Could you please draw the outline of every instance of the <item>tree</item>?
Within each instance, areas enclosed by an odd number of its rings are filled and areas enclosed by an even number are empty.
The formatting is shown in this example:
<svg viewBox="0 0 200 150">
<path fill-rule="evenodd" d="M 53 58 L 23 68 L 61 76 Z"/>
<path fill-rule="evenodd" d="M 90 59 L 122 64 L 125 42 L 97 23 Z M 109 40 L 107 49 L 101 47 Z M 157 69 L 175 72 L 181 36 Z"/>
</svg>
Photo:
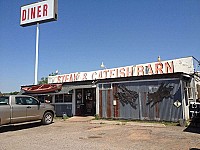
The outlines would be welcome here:
<svg viewBox="0 0 200 150">
<path fill-rule="evenodd" d="M 38 81 L 38 84 L 48 84 L 48 77 L 42 77 L 40 81 Z"/>
<path fill-rule="evenodd" d="M 14 92 L 10 92 L 9 95 L 16 95 L 20 92 L 15 91 Z"/>
<path fill-rule="evenodd" d="M 48 77 L 42 77 L 40 81 L 38 81 L 38 84 L 48 84 Z M 54 76 L 58 75 L 57 71 L 56 73 L 51 72 L 53 73 L 49 74 L 49 76 Z"/>
</svg>

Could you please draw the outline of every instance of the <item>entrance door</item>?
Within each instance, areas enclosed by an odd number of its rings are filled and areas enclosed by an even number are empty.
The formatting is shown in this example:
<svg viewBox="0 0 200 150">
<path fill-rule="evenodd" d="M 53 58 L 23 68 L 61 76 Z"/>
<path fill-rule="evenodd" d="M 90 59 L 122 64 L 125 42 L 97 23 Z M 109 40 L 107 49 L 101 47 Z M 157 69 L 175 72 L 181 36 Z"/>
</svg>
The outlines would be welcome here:
<svg viewBox="0 0 200 150">
<path fill-rule="evenodd" d="M 84 97 L 85 111 L 85 115 L 93 115 L 91 116 L 95 115 L 96 111 L 96 90 L 93 88 L 89 89 L 84 89 Z"/>
<path fill-rule="evenodd" d="M 77 89 L 76 92 L 76 115 L 81 116 L 79 115 L 84 115 L 83 108 L 84 110 L 83 105 L 84 107 L 83 98 L 83 93 L 82 89 Z"/>
<path fill-rule="evenodd" d="M 94 88 L 91 88 L 87 89 L 77 89 L 76 92 L 76 115 L 87 116 L 91 116 L 95 115 L 96 111 L 96 89 Z"/>
</svg>

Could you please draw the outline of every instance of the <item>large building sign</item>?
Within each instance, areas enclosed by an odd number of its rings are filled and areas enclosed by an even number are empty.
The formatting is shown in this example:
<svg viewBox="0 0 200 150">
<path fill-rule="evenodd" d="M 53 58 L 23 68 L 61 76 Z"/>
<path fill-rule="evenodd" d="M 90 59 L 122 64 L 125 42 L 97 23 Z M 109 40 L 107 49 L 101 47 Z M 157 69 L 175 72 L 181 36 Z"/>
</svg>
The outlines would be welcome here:
<svg viewBox="0 0 200 150">
<path fill-rule="evenodd" d="M 57 20 L 57 0 L 46 0 L 44 1 L 43 1 L 35 3 L 28 5 L 22 6 L 21 9 L 20 21 L 20 25 L 24 27 L 25 26 L 34 25 L 32 24 L 42 23 L 46 22 L 53 21 Z"/>
<path fill-rule="evenodd" d="M 56 83 L 73 82 L 78 81 L 93 80 L 111 78 L 127 77 L 136 76 L 152 75 L 157 74 L 163 74 L 179 72 L 187 73 L 189 74 L 194 72 L 193 62 L 193 58 L 191 57 L 185 57 L 187 58 L 183 58 L 165 61 L 156 62 L 129 66 L 116 68 L 100 70 L 88 72 L 81 72 L 66 74 L 53 76 L 49 76 L 48 79 L 48 83 Z"/>
</svg>

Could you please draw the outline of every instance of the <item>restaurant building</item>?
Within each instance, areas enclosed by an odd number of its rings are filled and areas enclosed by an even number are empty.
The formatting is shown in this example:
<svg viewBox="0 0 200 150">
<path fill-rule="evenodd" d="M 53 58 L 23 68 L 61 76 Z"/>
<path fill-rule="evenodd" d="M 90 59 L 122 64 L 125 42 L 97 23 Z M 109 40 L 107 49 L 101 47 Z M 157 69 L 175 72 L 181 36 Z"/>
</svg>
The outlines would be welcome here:
<svg viewBox="0 0 200 150">
<path fill-rule="evenodd" d="M 86 72 L 79 72 L 52 76 L 48 76 L 48 85 L 32 86 L 22 86 L 21 89 L 23 94 L 28 94 L 36 97 L 43 102 L 48 99 L 55 107 L 57 117 L 66 114 L 71 117 L 75 115 L 82 116 L 92 116 L 97 115 L 101 118 L 126 119 L 137 120 L 146 120 L 169 121 L 177 122 L 181 119 L 188 119 L 193 115 L 199 112 L 192 109 L 197 107 L 196 106 L 200 100 L 200 78 L 198 70 L 197 72 L 198 66 L 193 57 L 186 57 L 177 59 L 162 61 L 159 60 L 156 62 L 128 66 L 108 69 L 105 68 L 101 70 Z"/>
</svg>

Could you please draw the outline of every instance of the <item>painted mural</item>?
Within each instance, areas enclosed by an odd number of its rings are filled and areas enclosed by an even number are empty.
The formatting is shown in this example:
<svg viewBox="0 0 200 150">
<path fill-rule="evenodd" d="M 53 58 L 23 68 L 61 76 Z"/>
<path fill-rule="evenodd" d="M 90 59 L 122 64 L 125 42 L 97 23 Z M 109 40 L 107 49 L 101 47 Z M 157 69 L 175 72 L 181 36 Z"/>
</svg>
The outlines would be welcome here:
<svg viewBox="0 0 200 150">
<path fill-rule="evenodd" d="M 149 81 L 141 81 L 114 83 L 112 89 L 105 90 L 100 90 L 100 117 L 105 118 L 116 118 L 146 120 L 153 120 L 162 121 L 160 120 L 177 122 L 183 115 L 183 107 L 176 107 L 174 104 L 175 101 L 179 101 L 183 106 L 183 98 L 181 93 L 182 89 L 181 82 L 179 79 L 173 79 L 169 78 L 168 80 L 161 80 L 163 79 L 157 80 L 157 79 Z M 115 101 L 116 99 L 116 103 L 112 103 Z"/>
<path fill-rule="evenodd" d="M 148 100 L 147 105 L 150 105 L 150 103 L 152 108 L 155 104 L 156 104 L 163 101 L 165 98 L 173 98 L 173 95 L 171 93 L 174 87 L 169 85 L 169 82 L 168 84 L 164 83 L 161 83 L 161 84 L 156 92 L 150 93 L 148 91 L 148 98 L 149 102 Z"/>
<path fill-rule="evenodd" d="M 130 104 L 132 108 L 136 109 L 137 108 L 136 105 L 137 107 L 136 100 L 137 100 L 139 96 L 137 92 L 135 91 L 130 90 L 128 89 L 123 85 L 118 85 L 118 88 L 119 90 L 115 95 L 116 98 L 119 99 L 119 100 L 124 107 L 126 103 L 126 105 L 129 104 Z"/>
</svg>

